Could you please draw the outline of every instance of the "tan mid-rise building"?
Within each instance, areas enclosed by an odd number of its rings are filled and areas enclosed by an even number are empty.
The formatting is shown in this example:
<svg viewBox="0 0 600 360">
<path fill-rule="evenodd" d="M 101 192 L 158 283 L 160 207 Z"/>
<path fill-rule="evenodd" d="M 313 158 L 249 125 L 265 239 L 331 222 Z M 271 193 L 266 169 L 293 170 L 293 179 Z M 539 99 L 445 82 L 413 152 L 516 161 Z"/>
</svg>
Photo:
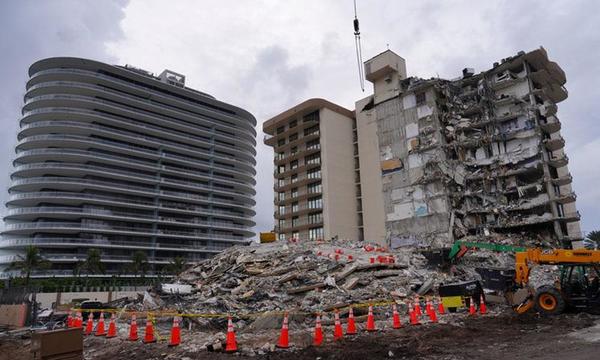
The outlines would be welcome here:
<svg viewBox="0 0 600 360">
<path fill-rule="evenodd" d="M 263 124 L 263 131 L 267 134 L 264 143 L 274 148 L 274 178 L 275 230 L 279 240 L 321 240 L 335 238 L 356 240 L 362 238 L 362 230 L 360 200 L 360 181 L 356 124 L 352 111 L 322 99 L 310 99 L 270 119 Z"/>
</svg>

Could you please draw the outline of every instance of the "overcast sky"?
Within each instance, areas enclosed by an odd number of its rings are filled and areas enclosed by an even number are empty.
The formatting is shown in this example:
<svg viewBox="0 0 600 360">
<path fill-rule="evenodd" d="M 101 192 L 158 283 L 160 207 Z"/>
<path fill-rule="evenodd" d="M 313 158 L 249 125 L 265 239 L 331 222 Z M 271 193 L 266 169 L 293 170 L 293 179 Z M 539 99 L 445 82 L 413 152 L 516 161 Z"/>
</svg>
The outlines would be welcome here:
<svg viewBox="0 0 600 360">
<path fill-rule="evenodd" d="M 272 184 L 272 151 L 262 143 L 262 121 L 308 98 L 322 97 L 351 109 L 355 101 L 373 91 L 368 82 L 365 94 L 359 88 L 352 27 L 353 7 L 351 0 L 219 1 L 180 0 L 89 1 L 61 0 L 46 1 L 4 0 L 0 2 L 0 159 L 0 202 L 5 203 L 28 65 L 39 59 L 52 56 L 74 56 L 90 58 L 114 64 L 131 64 L 159 74 L 166 68 L 186 75 L 187 85 L 249 110 L 258 118 L 257 232 L 269 230 L 273 224 Z M 582 230 L 600 229 L 600 148 L 600 30 L 600 1 L 375 1 L 357 0 L 365 60 L 389 47 L 407 60 L 408 75 L 426 77 L 437 76 L 451 78 L 458 76 L 464 67 L 473 67 L 478 71 L 488 69 L 492 63 L 522 50 L 529 51 L 543 45 L 550 55 L 566 72 L 569 98 L 559 105 L 559 112 L 579 209 L 583 216 Z"/>
</svg>

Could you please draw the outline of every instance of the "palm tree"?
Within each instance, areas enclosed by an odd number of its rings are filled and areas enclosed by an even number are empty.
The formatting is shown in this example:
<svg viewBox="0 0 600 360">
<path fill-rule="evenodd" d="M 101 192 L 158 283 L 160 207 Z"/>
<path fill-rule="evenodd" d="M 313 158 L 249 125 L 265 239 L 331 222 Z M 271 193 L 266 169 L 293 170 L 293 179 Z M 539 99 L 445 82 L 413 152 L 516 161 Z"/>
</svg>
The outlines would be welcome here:
<svg viewBox="0 0 600 360">
<path fill-rule="evenodd" d="M 145 252 L 139 250 L 134 252 L 132 256 L 132 263 L 130 264 L 130 268 L 131 272 L 135 275 L 141 274 L 141 278 L 145 278 L 145 274 L 148 269 L 148 265 L 147 256 Z"/>
<path fill-rule="evenodd" d="M 595 230 L 589 232 L 584 240 L 584 244 L 586 248 L 591 249 L 596 249 L 600 248 L 600 232 L 599 230 Z"/>
<path fill-rule="evenodd" d="M 104 264 L 101 261 L 101 254 L 100 250 L 96 249 L 89 249 L 87 253 L 86 259 L 82 265 L 82 267 L 86 270 L 88 274 L 104 274 L 105 270 Z"/>
<path fill-rule="evenodd" d="M 18 270 L 25 275 L 25 285 L 28 286 L 29 284 L 31 273 L 36 270 L 46 269 L 50 267 L 51 264 L 40 255 L 38 248 L 31 245 L 26 248 L 26 251 L 24 255 L 16 255 L 20 260 L 15 261 L 10 264 L 8 270 Z"/>
<path fill-rule="evenodd" d="M 171 261 L 168 266 L 168 272 L 171 274 L 175 274 L 175 275 L 179 274 L 184 271 L 187 267 L 187 263 L 184 257 L 176 257 L 171 260 Z"/>
</svg>

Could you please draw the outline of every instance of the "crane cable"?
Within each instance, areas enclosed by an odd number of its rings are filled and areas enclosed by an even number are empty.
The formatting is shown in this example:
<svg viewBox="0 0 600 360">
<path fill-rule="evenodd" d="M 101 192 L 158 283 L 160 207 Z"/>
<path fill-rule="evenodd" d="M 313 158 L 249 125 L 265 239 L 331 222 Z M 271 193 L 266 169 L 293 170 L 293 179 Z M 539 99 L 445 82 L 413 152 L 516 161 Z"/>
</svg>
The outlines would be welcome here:
<svg viewBox="0 0 600 360">
<path fill-rule="evenodd" d="M 360 36 L 359 21 L 357 17 L 357 11 L 356 0 L 354 0 L 354 11 L 355 17 L 353 21 L 354 28 L 355 44 L 356 53 L 358 69 L 359 81 L 362 91 L 364 92 L 364 72 L 362 64 L 362 53 Z"/>
</svg>

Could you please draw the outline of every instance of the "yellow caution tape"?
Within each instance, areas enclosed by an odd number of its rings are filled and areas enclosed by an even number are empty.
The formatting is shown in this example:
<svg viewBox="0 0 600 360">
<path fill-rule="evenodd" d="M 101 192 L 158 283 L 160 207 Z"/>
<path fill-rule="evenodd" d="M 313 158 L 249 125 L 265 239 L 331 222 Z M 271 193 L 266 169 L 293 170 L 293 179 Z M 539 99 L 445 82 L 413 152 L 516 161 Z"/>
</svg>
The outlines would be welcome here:
<svg viewBox="0 0 600 360">
<path fill-rule="evenodd" d="M 387 306 L 398 303 L 393 300 L 386 300 L 388 301 L 383 301 L 360 303 L 356 303 L 342 306 L 331 311 L 312 312 L 296 311 L 288 311 L 282 310 L 247 313 L 241 313 L 237 314 L 233 313 L 184 313 L 173 311 L 140 311 L 128 310 L 125 308 L 91 309 L 72 308 L 71 311 L 78 312 L 93 312 L 116 313 L 120 315 L 124 313 L 135 314 L 146 314 L 146 316 L 151 318 L 151 321 L 155 322 L 157 317 L 173 317 L 175 316 L 193 318 L 229 318 L 229 317 L 242 319 L 245 318 L 253 318 L 262 316 L 266 314 L 275 315 L 282 315 L 286 314 L 293 315 L 313 315 L 327 313 L 332 313 L 336 310 L 341 310 L 351 308 L 366 308 L 370 306 L 376 307 Z"/>
</svg>

